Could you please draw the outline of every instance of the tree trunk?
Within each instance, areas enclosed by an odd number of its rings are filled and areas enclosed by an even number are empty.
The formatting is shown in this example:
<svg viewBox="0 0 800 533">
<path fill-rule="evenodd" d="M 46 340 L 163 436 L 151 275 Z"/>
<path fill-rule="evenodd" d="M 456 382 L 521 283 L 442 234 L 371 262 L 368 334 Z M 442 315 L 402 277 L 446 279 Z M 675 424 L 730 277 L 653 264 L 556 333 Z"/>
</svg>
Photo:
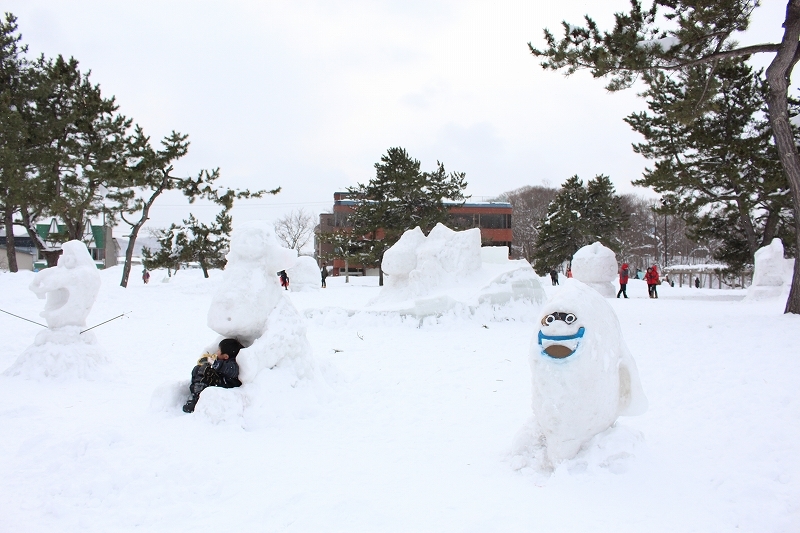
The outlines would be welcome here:
<svg viewBox="0 0 800 533">
<path fill-rule="evenodd" d="M 767 99 L 769 119 L 780 160 L 789 182 L 795 214 L 796 246 L 800 252 L 800 160 L 789 120 L 788 105 L 787 101 L 789 78 L 795 63 L 800 35 L 800 0 L 790 0 L 787 5 L 786 18 L 784 24 L 785 31 L 779 50 L 767 70 L 766 75 L 769 88 Z M 786 304 L 785 313 L 800 314 L 800 258 L 796 258 L 790 293 Z"/>
<path fill-rule="evenodd" d="M 122 216 L 123 221 L 131 225 L 131 229 L 129 237 L 129 242 L 126 251 L 125 262 L 123 268 L 123 272 L 120 286 L 126 288 L 128 283 L 130 272 L 132 268 L 132 257 L 136 239 L 141 228 L 149 218 L 149 210 L 155 201 L 165 189 L 169 182 L 168 170 L 164 175 L 161 185 L 155 190 L 147 202 L 145 202 L 142 208 L 142 214 L 139 220 L 135 223 L 131 224 Z"/>
<path fill-rule="evenodd" d="M 199 258 L 199 262 L 204 275 L 204 278 L 209 278 L 208 270 L 205 259 L 202 255 Z"/>
<path fill-rule="evenodd" d="M 9 207 L 5 212 L 4 223 L 6 234 L 6 244 L 8 267 L 10 272 L 18 273 L 18 267 L 16 257 L 15 241 L 13 231 L 13 215 L 12 211 Z"/>
</svg>

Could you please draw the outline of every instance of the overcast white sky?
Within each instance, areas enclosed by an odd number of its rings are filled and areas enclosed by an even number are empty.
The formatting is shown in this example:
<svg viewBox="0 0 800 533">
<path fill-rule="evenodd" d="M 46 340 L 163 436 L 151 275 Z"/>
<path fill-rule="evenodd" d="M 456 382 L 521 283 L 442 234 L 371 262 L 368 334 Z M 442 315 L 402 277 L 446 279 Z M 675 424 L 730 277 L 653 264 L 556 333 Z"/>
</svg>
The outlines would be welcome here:
<svg viewBox="0 0 800 533">
<path fill-rule="evenodd" d="M 629 145 L 640 140 L 621 119 L 644 106 L 633 90 L 609 95 L 603 83 L 582 72 L 570 78 L 541 69 L 526 47 L 529 41 L 541 46 L 544 26 L 560 32 L 560 20 L 580 22 L 586 12 L 607 28 L 614 12 L 627 9 L 628 0 L 494 1 L 438 0 L 319 0 L 265 1 L 139 0 L 135 2 L 31 0 L 5 0 L 4 9 L 17 15 L 23 39 L 32 54 L 75 56 L 107 96 L 115 95 L 122 113 L 134 119 L 156 141 L 173 130 L 190 134 L 191 152 L 175 166 L 180 175 L 196 174 L 200 168 L 221 167 L 221 185 L 254 189 L 284 187 L 278 196 L 242 202 L 235 208 L 234 222 L 250 219 L 274 219 L 299 206 L 315 214 L 331 209 L 333 192 L 372 178 L 374 164 L 390 146 L 403 146 L 429 170 L 440 159 L 448 170 L 465 171 L 473 199 L 486 199 L 522 186 L 546 183 L 556 186 L 575 173 L 587 180 L 600 172 L 609 175 L 620 192 L 648 192 L 630 185 L 647 164 Z M 739 40 L 749 43 L 779 40 L 786 1 L 768 0 L 756 12 L 751 30 Z M 190 210 L 181 196 L 162 198 L 152 212 L 152 225 L 165 226 L 186 216 Z M 192 206 L 194 212 L 207 218 L 215 213 L 215 207 Z"/>
</svg>

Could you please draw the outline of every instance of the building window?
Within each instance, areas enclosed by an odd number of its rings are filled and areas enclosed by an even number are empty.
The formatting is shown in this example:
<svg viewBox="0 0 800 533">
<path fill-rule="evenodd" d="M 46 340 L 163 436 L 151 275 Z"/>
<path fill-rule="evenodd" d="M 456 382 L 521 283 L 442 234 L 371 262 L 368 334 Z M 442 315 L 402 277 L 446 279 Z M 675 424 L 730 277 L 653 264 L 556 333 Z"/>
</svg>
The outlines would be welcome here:
<svg viewBox="0 0 800 533">
<path fill-rule="evenodd" d="M 467 229 L 475 227 L 475 215 L 469 214 L 451 214 L 450 217 L 451 224 L 456 228 L 460 228 Z"/>
<path fill-rule="evenodd" d="M 505 229 L 508 227 L 507 223 L 507 219 L 508 215 L 496 214 L 481 214 L 480 217 L 480 227 L 486 229 Z"/>
<path fill-rule="evenodd" d="M 339 227 L 352 227 L 347 213 L 336 212 L 338 213 L 334 213 L 334 226 Z"/>
</svg>

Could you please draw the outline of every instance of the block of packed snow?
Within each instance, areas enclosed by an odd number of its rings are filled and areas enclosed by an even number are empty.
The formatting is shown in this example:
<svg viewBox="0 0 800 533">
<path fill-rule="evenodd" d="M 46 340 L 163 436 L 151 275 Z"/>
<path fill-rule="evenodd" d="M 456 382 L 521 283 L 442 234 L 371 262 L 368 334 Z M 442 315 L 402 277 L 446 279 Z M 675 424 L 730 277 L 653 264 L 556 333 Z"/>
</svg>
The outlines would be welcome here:
<svg viewBox="0 0 800 533">
<path fill-rule="evenodd" d="M 315 291 L 321 289 L 321 271 L 315 259 L 309 256 L 299 256 L 295 265 L 287 270 L 290 281 L 289 290 L 296 292 Z"/>
<path fill-rule="evenodd" d="M 509 249 L 505 246 L 485 246 L 481 248 L 481 258 L 483 263 L 488 263 L 503 264 L 509 262 Z"/>
<path fill-rule="evenodd" d="M 747 300 L 758 300 L 779 297 L 791 283 L 794 260 L 785 258 L 783 244 L 779 238 L 774 238 L 770 244 L 757 250 L 754 255 L 754 269 L 752 285 L 748 289 Z"/>
<path fill-rule="evenodd" d="M 387 276 L 385 291 L 387 295 L 394 295 L 396 299 L 424 297 L 430 294 L 447 282 L 460 279 L 479 269 L 482 263 L 481 254 L 480 230 L 476 228 L 458 232 L 438 223 L 426 237 L 419 228 L 406 231 L 396 244 L 385 252 L 382 267 Z"/>
<path fill-rule="evenodd" d="M 598 291 L 602 295 L 606 297 L 614 297 L 615 291 L 613 281 L 616 277 L 618 270 L 616 259 L 614 252 L 598 242 L 580 248 L 574 255 L 571 264 L 572 274 L 575 279 L 579 280 Z"/>
<path fill-rule="evenodd" d="M 7 371 L 5 375 L 20 375 L 31 378 L 71 377 L 90 378 L 107 362 L 92 332 L 81 333 L 86 327 L 86 319 L 97 297 L 101 283 L 100 274 L 85 244 L 76 240 L 63 243 L 57 266 L 37 272 L 29 288 L 41 299 L 46 299 L 45 309 L 39 314 L 47 321 L 48 328 L 38 333 L 33 344 L 25 350 Z"/>
<path fill-rule="evenodd" d="M 636 364 L 623 339 L 619 323 L 613 309 L 597 291 L 576 280 L 566 280 L 541 309 L 541 323 L 531 345 L 529 358 L 532 374 L 532 406 L 534 415 L 527 449 L 538 455 L 535 459 L 544 470 L 553 469 L 559 462 L 575 457 L 584 445 L 597 435 L 609 429 L 620 415 L 641 415 L 647 408 L 647 401 L 640 383 Z"/>
</svg>

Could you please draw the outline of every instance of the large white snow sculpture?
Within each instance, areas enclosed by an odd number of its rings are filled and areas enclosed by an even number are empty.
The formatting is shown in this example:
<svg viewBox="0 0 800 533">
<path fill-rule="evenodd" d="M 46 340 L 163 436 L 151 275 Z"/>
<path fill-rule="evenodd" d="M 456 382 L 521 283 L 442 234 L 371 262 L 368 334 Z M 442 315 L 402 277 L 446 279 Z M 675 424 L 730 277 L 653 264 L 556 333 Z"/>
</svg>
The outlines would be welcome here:
<svg viewBox="0 0 800 533">
<path fill-rule="evenodd" d="M 263 221 L 252 221 L 237 226 L 232 233 L 230 249 L 222 282 L 213 298 L 208 314 L 208 326 L 221 336 L 205 349 L 213 353 L 222 338 L 236 338 L 245 348 L 238 354 L 239 378 L 243 384 L 241 388 L 229 389 L 208 388 L 201 395 L 195 411 L 198 415 L 216 423 L 247 415 L 248 409 L 255 419 L 276 406 L 265 398 L 279 390 L 291 390 L 301 380 L 312 376 L 315 369 L 311 347 L 307 339 L 304 321 L 279 284 L 277 272 L 294 267 L 297 260 L 296 251 L 281 247 L 276 240 L 271 224 Z M 169 387 L 162 387 L 155 392 L 151 408 L 157 410 L 176 409 Z M 188 394 L 184 382 L 176 386 L 184 389 L 183 402 Z"/>
<path fill-rule="evenodd" d="M 20 375 L 31 378 L 71 377 L 90 378 L 106 360 L 92 331 L 81 333 L 86 327 L 86 319 L 96 299 L 101 283 L 99 272 L 84 243 L 74 240 L 62 244 L 62 253 L 56 267 L 45 269 L 36 274 L 29 288 L 41 299 L 46 299 L 45 309 L 40 314 L 46 321 L 49 328 L 38 333 L 33 344 L 25 350 L 7 371 L 5 375 Z"/>
<path fill-rule="evenodd" d="M 433 315 L 441 315 L 456 308 L 473 311 L 484 303 L 490 306 L 505 305 L 512 301 L 540 303 L 544 300 L 544 293 L 534 271 L 525 260 L 508 260 L 508 247 L 481 247 L 480 230 L 476 228 L 463 231 L 454 231 L 439 223 L 426 237 L 419 227 L 406 231 L 401 237 L 384 255 L 382 269 L 387 276 L 384 288 L 370 303 L 371 308 L 382 311 L 392 311 L 421 318 Z"/>
<path fill-rule="evenodd" d="M 533 430 L 530 436 L 529 449 L 540 456 L 536 458 L 543 470 L 550 470 L 562 461 L 575 457 L 582 447 L 596 435 L 610 428 L 620 415 L 637 415 L 647 410 L 647 400 L 642 390 L 636 365 L 622 337 L 620 326 L 613 309 L 596 291 L 577 280 L 566 280 L 541 310 L 541 324 L 530 348 L 530 362 L 532 373 Z"/>
<path fill-rule="evenodd" d="M 321 289 L 321 271 L 315 259 L 309 256 L 301 256 L 297 258 L 296 265 L 286 271 L 290 279 L 289 291 L 300 292 L 315 291 Z"/>
<path fill-rule="evenodd" d="M 784 259 L 784 248 L 782 242 L 779 238 L 774 238 L 770 244 L 757 250 L 754 255 L 754 271 L 752 284 L 748 289 L 747 300 L 758 300 L 778 297 L 790 285 L 794 259 Z"/>
<path fill-rule="evenodd" d="M 612 282 L 616 277 L 618 270 L 615 252 L 598 242 L 580 248 L 574 255 L 571 264 L 573 277 L 592 287 L 605 297 L 614 297 L 616 291 Z"/>
<path fill-rule="evenodd" d="M 403 292 L 407 297 L 418 297 L 427 295 L 447 281 L 457 281 L 479 269 L 482 263 L 481 252 L 480 230 L 476 228 L 458 232 L 438 223 L 426 237 L 419 227 L 405 232 L 398 242 L 385 252 L 382 264 L 383 271 L 388 275 L 386 286 Z"/>
</svg>

